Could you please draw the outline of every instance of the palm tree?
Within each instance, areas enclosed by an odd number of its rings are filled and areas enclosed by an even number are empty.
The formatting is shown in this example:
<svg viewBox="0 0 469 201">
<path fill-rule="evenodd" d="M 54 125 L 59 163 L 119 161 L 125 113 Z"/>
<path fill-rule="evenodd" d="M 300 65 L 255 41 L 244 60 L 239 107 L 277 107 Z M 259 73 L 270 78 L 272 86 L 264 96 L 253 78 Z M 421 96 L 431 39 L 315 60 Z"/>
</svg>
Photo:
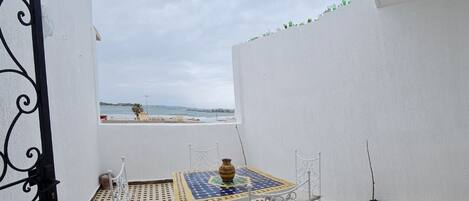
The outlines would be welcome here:
<svg viewBox="0 0 469 201">
<path fill-rule="evenodd" d="M 144 112 L 143 106 L 140 104 L 137 103 L 133 105 L 132 108 L 133 113 L 136 115 L 136 119 L 139 120 L 139 115 Z"/>
</svg>

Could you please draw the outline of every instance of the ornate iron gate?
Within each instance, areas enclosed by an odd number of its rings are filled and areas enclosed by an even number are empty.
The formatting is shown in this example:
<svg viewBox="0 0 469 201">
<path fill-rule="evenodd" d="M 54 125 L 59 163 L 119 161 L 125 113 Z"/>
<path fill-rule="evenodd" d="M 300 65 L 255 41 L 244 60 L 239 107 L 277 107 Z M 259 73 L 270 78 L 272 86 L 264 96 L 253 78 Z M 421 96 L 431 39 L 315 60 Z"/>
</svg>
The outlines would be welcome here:
<svg viewBox="0 0 469 201">
<path fill-rule="evenodd" d="M 24 193 L 32 193 L 32 186 L 37 186 L 37 192 L 32 196 L 32 200 L 49 201 L 57 201 L 56 186 L 59 182 L 55 177 L 51 132 L 46 74 L 43 35 L 41 7 L 40 0 L 21 0 L 25 6 L 24 8 L 16 8 L 17 20 L 24 28 L 31 28 L 32 46 L 31 50 L 22 50 L 25 51 L 33 51 L 33 55 L 35 75 L 35 79 L 33 79 L 24 67 L 21 61 L 19 61 L 11 49 L 0 25 L 0 37 L 3 48 L 0 45 L 0 50 L 5 50 L 10 58 L 0 58 L 1 59 L 10 59 L 17 65 L 12 68 L 4 68 L 0 66 L 0 74 L 7 74 L 13 76 L 18 76 L 27 80 L 34 88 L 36 99 L 36 103 L 32 103 L 30 94 L 20 94 L 16 99 L 16 107 L 18 111 L 15 116 L 11 117 L 11 122 L 6 133 L 0 133 L 5 139 L 3 146 L 3 150 L 0 150 L 0 191 L 14 186 L 21 185 Z M 30 160 L 35 160 L 34 164 L 28 168 L 18 168 L 12 161 L 9 154 L 9 144 L 12 133 L 21 116 L 29 115 L 37 112 L 39 119 L 39 125 L 41 144 L 41 150 L 37 147 L 30 147 L 26 152 L 26 157 Z M 7 183 L 5 180 L 7 174 L 12 172 L 23 173 L 25 178 L 12 182 Z M 0 0 L 0 9 L 1 7 L 5 0 Z M 6 15 L 0 12 L 0 17 Z M 20 0 L 10 0 L 19 2 Z"/>
</svg>

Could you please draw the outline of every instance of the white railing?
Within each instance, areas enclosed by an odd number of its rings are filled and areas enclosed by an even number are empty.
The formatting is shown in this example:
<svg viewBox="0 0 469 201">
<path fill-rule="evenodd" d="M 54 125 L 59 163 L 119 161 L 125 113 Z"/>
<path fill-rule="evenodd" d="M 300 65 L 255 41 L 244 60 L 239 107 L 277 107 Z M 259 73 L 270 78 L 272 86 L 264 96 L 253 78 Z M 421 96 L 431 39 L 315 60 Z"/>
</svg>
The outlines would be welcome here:
<svg viewBox="0 0 469 201">
<path fill-rule="evenodd" d="M 110 169 L 108 172 L 110 189 L 113 201 L 130 201 L 131 196 L 130 194 L 128 182 L 127 177 L 126 166 L 125 161 L 125 157 L 121 157 L 121 167 L 119 172 L 117 176 L 115 177 L 112 176 L 112 172 Z M 114 183 L 116 184 L 114 188 Z"/>
</svg>

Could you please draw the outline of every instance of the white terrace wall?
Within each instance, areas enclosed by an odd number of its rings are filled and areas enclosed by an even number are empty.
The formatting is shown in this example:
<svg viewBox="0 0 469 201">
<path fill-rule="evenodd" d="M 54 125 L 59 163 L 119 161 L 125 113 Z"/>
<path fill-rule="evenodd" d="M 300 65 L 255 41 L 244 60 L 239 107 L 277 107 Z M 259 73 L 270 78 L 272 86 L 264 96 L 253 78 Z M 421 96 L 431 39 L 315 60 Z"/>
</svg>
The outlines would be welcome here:
<svg viewBox="0 0 469 201">
<path fill-rule="evenodd" d="M 96 36 L 92 22 L 92 16 L 91 1 L 58 1 L 46 0 L 45 4 L 53 31 L 53 35 L 46 40 L 46 55 L 48 64 L 49 88 L 51 111 L 51 120 L 53 135 L 57 177 L 61 180 L 58 190 L 60 200 L 80 201 L 89 200 L 94 194 L 98 186 L 99 164 L 97 150 L 98 119 L 96 91 L 96 71 L 95 54 Z"/>
<path fill-rule="evenodd" d="M 51 34 L 45 40 L 45 49 L 49 90 L 51 123 L 55 156 L 56 173 L 57 177 L 61 182 L 58 186 L 58 199 L 66 201 L 80 201 L 89 200 L 96 190 L 98 185 L 97 179 L 99 171 L 97 144 L 97 108 L 95 90 L 94 36 L 91 14 L 91 1 L 60 1 L 42 0 L 45 7 L 44 13 L 47 17 L 45 27 L 47 26 L 45 32 Z M 34 75 L 32 61 L 31 36 L 30 29 L 22 26 L 17 19 L 18 10 L 28 11 L 22 1 L 3 1 L 0 11 L 0 26 L 13 51 L 30 73 Z M 30 95 L 34 104 L 36 99 L 31 87 L 27 82 L 10 75 L 0 75 L 1 88 L 0 93 L 0 132 L 1 150 L 3 150 L 3 143 L 7 127 L 16 111 L 15 98 L 23 91 Z M 40 139 L 38 130 L 37 115 L 29 117 L 22 117 L 15 128 L 10 145 L 11 157 L 23 168 L 32 161 L 26 159 L 25 155 L 27 148 L 35 145 L 40 147 Z M 21 185 L 12 189 L 0 192 L 0 200 L 5 201 L 31 200 L 35 190 L 29 194 L 22 192 Z M 0 52 L 0 69 L 17 68 L 6 54 L 5 49 L 1 45 Z M 11 174 L 11 168 L 8 173 L 8 179 L 1 184 L 25 177 L 25 175 Z"/>
<path fill-rule="evenodd" d="M 99 148 L 101 171 L 103 173 L 109 170 L 116 172 L 120 169 L 120 157 L 124 155 L 127 159 L 127 169 L 129 180 L 140 181 L 170 179 L 173 171 L 189 170 L 189 150 L 188 145 L 191 144 L 202 149 L 213 147 L 219 142 L 220 157 L 225 157 L 232 158 L 234 164 L 239 165 L 243 164 L 241 149 L 236 131 L 235 124 L 202 124 L 198 125 L 184 124 L 101 124 L 99 127 Z"/>
<path fill-rule="evenodd" d="M 375 170 L 377 200 L 416 200 L 425 201 L 452 200 L 466 200 L 469 196 L 469 145 L 469 25 L 469 0 L 444 0 L 413 1 L 377 9 L 373 0 L 354 0 L 350 6 L 325 15 L 317 22 L 278 33 L 273 36 L 235 46 L 232 52 L 243 122 L 241 132 L 247 144 L 248 164 L 264 169 L 276 175 L 292 179 L 294 175 L 294 149 L 309 154 L 316 152 L 323 152 L 323 201 L 358 201 L 369 200 L 371 196 L 371 186 L 365 143 L 368 138 L 371 145 L 371 154 Z"/>
</svg>

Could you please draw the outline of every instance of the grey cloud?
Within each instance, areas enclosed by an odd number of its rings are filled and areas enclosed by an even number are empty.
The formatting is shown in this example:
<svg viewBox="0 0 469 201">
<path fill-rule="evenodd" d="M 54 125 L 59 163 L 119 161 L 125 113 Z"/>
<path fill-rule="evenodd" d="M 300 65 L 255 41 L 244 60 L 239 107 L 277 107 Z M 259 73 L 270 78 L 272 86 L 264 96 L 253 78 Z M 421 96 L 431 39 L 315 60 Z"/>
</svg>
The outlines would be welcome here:
<svg viewBox="0 0 469 201">
<path fill-rule="evenodd" d="M 99 88 L 101 101 L 122 102 L 144 102 L 144 94 L 150 95 L 149 102 L 155 104 L 179 105 L 201 107 L 234 107 L 234 103 L 231 58 L 231 47 L 236 44 L 241 43 L 268 31 L 274 31 L 289 20 L 304 21 L 309 17 L 316 17 L 326 6 L 332 4 L 333 0 L 213 0 L 136 0 L 132 1 L 94 0 L 93 4 L 94 16 L 94 23 L 103 36 L 103 41 L 98 44 Z"/>
</svg>

